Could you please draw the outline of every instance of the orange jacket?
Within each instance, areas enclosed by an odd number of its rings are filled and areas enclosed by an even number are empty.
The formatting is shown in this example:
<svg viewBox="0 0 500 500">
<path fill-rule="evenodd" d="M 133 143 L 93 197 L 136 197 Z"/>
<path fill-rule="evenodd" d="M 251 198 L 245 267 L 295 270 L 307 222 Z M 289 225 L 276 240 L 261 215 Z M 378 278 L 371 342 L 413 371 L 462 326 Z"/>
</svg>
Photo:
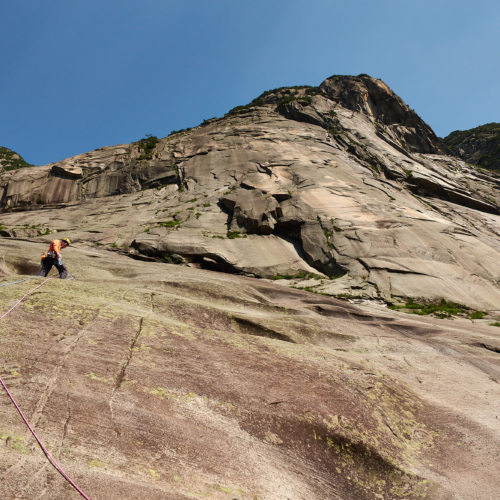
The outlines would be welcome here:
<svg viewBox="0 0 500 500">
<path fill-rule="evenodd" d="M 50 245 L 49 250 L 49 252 L 53 251 L 57 254 L 60 253 L 61 247 L 61 241 L 59 240 L 53 240 Z"/>
<path fill-rule="evenodd" d="M 59 240 L 53 240 L 50 245 L 48 252 L 43 254 L 42 256 L 42 260 L 44 260 L 47 256 L 52 257 L 56 257 L 60 256 L 61 246 L 62 242 Z M 50 256 L 51 252 L 53 252 L 52 255 L 51 254 Z"/>
</svg>

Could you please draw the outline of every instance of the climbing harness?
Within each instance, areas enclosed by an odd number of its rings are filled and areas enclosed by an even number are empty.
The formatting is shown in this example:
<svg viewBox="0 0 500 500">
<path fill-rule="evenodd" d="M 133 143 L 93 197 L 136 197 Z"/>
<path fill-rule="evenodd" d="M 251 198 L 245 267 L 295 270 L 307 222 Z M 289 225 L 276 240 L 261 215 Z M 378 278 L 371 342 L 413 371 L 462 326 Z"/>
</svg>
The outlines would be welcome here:
<svg viewBox="0 0 500 500">
<path fill-rule="evenodd" d="M 48 460 L 54 467 L 71 485 L 81 496 L 87 500 L 91 499 L 83 493 L 83 492 L 71 479 L 64 471 L 58 463 L 42 443 L 33 429 L 12 395 L 5 384 L 0 376 L 0 384 L 2 385 L 13 404 L 40 447 L 42 451 Z M 30 294 L 42 286 L 48 281 L 55 278 L 47 278 L 39 285 L 27 293 L 10 309 L 0 317 L 0 320 L 4 318 L 24 300 Z M 5 286 L 23 282 L 34 277 L 30 277 L 20 281 L 6 284 L 0 286 Z M 69 279 L 77 279 L 73 277 Z"/>
</svg>

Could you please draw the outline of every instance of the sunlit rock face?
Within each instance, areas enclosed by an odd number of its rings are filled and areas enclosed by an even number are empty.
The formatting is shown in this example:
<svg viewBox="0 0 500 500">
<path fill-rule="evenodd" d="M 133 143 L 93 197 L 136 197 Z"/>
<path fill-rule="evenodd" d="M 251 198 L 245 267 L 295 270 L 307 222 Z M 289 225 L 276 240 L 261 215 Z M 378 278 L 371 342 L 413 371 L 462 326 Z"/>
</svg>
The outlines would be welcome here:
<svg viewBox="0 0 500 500">
<path fill-rule="evenodd" d="M 380 299 L 389 302 L 407 297 L 428 301 L 444 299 L 479 309 L 495 311 L 500 308 L 499 207 L 498 176 L 478 171 L 452 154 L 426 123 L 381 81 L 364 75 L 357 77 L 333 76 L 317 87 L 284 88 L 266 92 L 248 106 L 237 108 L 223 117 L 152 143 L 146 141 L 103 148 L 50 165 L 3 173 L 0 177 L 3 236 L 25 236 L 49 239 L 60 230 L 73 239 L 108 246 L 133 248 L 143 256 L 182 261 L 194 266 L 264 278 L 310 276 L 311 287 L 328 294 Z"/>
<path fill-rule="evenodd" d="M 64 261 L 77 280 L 50 279 L 1 321 L 0 345 L 1 375 L 42 440 L 73 480 L 92 500 L 177 499 L 193 498 L 295 500 L 451 500 L 495 498 L 500 487 L 498 402 L 500 395 L 500 328 L 458 317 L 451 320 L 407 314 L 371 303 L 359 305 L 263 280 L 178 265 L 138 260 L 77 241 L 63 251 Z M 47 462 L 12 404 L 2 395 L 0 446 L 0 498 L 38 498 L 41 491 L 52 500 L 78 498 Z M 5 237 L 0 243 L 0 284 L 18 281 L 39 270 L 38 255 L 47 249 L 46 243 Z M 39 278 L 0 288 L 1 314 L 44 279 Z"/>
<path fill-rule="evenodd" d="M 149 137 L 137 143 L 107 147 L 50 165 L 0 173 L 0 295 L 1 315 L 43 280 L 39 278 L 4 286 L 40 272 L 39 258 L 54 238 L 70 237 L 72 244 L 63 250 L 63 260 L 76 280 L 48 280 L 0 322 L 0 372 L 39 436 L 77 484 L 92 500 L 175 499 L 201 498 L 255 500 L 492 500 L 500 490 L 499 448 L 500 349 L 499 176 L 478 170 L 454 156 L 432 130 L 380 80 L 362 76 L 328 78 L 321 86 L 275 89 L 217 119 L 159 140 Z M 0 412 L 0 498 L 77 498 L 66 482 L 49 465 L 5 395 Z M 442 298 L 454 303 L 433 309 Z"/>
</svg>

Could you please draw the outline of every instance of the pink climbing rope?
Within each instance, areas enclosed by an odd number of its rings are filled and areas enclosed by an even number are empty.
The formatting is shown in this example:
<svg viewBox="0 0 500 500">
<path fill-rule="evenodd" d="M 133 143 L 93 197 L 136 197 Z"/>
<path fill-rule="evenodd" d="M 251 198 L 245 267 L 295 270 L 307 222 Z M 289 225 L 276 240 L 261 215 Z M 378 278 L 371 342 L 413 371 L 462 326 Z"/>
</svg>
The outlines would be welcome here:
<svg viewBox="0 0 500 500">
<path fill-rule="evenodd" d="M 10 312 L 14 309 L 29 295 L 34 291 L 39 288 L 45 283 L 51 279 L 55 279 L 53 278 L 49 278 L 44 281 L 38 286 L 27 293 L 9 310 L 6 313 L 0 317 L 0 320 L 7 316 Z"/>
<path fill-rule="evenodd" d="M 12 395 L 0 376 L 0 382 L 15 407 L 32 434 L 48 460 L 56 469 L 71 485 L 81 496 L 87 500 L 92 500 L 87 496 L 83 492 L 71 479 L 64 471 L 58 463 L 42 443 L 33 429 Z M 0 317 L 0 320 L 6 316 L 14 309 L 29 295 L 48 281 L 55 278 L 48 278 L 39 285 L 26 294 L 8 311 Z"/>
<path fill-rule="evenodd" d="M 44 454 L 47 458 L 58 471 L 71 485 L 81 496 L 87 500 L 91 500 L 83 492 L 71 479 L 64 471 L 58 463 L 42 443 L 17 404 L 1 377 L 0 378 L 0 382 L 3 387 L 17 410 L 42 450 Z"/>
</svg>

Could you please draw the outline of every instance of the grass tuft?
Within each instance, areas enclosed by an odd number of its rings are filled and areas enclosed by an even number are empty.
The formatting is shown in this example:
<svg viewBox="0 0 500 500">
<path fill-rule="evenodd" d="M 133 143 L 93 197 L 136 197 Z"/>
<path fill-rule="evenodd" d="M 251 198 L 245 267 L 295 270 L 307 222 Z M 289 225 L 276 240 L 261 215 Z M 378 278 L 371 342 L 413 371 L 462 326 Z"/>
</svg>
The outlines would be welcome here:
<svg viewBox="0 0 500 500">
<path fill-rule="evenodd" d="M 439 303 L 421 304 L 414 302 L 414 300 L 410 298 L 404 306 L 388 306 L 389 309 L 398 310 L 406 310 L 412 314 L 423 315 L 428 315 L 433 314 L 440 318 L 450 318 L 459 314 L 468 314 L 470 319 L 483 319 L 486 314 L 481 311 L 475 311 L 468 313 L 466 307 L 462 305 L 445 301 L 444 297 Z"/>
<path fill-rule="evenodd" d="M 245 234 L 243 234 L 239 231 L 228 231 L 227 236 L 228 239 L 245 238 L 248 236 Z"/>
</svg>

